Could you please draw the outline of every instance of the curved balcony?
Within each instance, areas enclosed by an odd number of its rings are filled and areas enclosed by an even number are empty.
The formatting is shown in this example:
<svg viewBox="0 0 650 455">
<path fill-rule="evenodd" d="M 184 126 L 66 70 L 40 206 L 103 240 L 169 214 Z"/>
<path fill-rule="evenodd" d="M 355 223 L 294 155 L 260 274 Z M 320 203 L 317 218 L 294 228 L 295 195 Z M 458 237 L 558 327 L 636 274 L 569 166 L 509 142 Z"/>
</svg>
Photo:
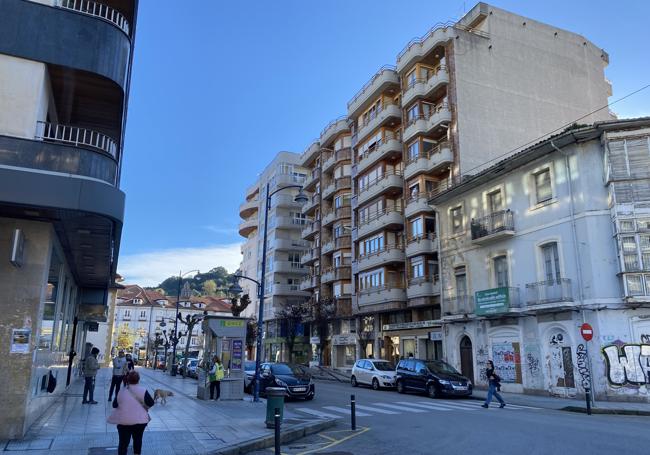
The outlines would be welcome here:
<svg viewBox="0 0 650 455">
<path fill-rule="evenodd" d="M 62 125 L 38 121 L 36 131 L 36 139 L 79 147 L 95 149 L 110 155 L 113 159 L 117 159 L 118 147 L 116 141 L 106 135 L 92 130 L 71 126 Z"/>
<path fill-rule="evenodd" d="M 404 221 L 402 210 L 390 209 L 383 210 L 358 223 L 357 232 L 357 238 L 362 238 L 373 233 L 386 229 L 394 229 L 403 227 Z"/>
<path fill-rule="evenodd" d="M 347 219 L 351 218 L 351 206 L 348 205 L 344 205 L 335 209 L 335 220 Z"/>
<path fill-rule="evenodd" d="M 448 125 L 451 121 L 451 111 L 447 103 L 441 103 L 433 108 L 428 116 L 421 115 L 410 121 L 404 131 L 403 137 L 403 141 L 407 143 L 414 137 L 417 135 L 427 135 L 444 125 Z"/>
<path fill-rule="evenodd" d="M 300 285 L 300 289 L 304 291 L 314 289 L 320 286 L 320 278 L 321 277 L 317 276 L 308 275 L 302 279 Z"/>
<path fill-rule="evenodd" d="M 354 117 L 361 111 L 367 107 L 369 102 L 373 100 L 391 86 L 399 87 L 399 77 L 393 65 L 385 65 L 378 70 L 374 75 L 347 104 L 349 117 Z"/>
<path fill-rule="evenodd" d="M 320 143 L 318 140 L 314 140 L 301 155 L 298 164 L 303 167 L 310 167 L 309 165 L 315 160 L 318 155 L 320 151 Z"/>
<path fill-rule="evenodd" d="M 273 267 L 272 271 L 276 273 L 291 274 L 307 274 L 308 270 L 300 263 L 286 260 L 273 260 Z"/>
<path fill-rule="evenodd" d="M 411 40 L 397 56 L 397 71 L 401 73 L 412 66 L 415 63 L 420 60 L 438 46 L 443 44 L 447 41 L 454 38 L 455 35 L 453 27 L 453 23 L 448 23 L 444 24 L 438 24 L 427 32 L 423 37 Z"/>
<path fill-rule="evenodd" d="M 324 151 L 322 157 L 323 155 L 324 159 L 322 166 L 322 169 L 323 173 L 331 172 L 331 171 L 334 167 L 336 163 L 336 158 L 335 153 L 328 151 Z"/>
<path fill-rule="evenodd" d="M 432 207 L 427 203 L 431 195 L 428 193 L 419 193 L 417 196 L 411 197 L 406 201 L 405 214 L 406 218 L 410 218 L 410 217 L 419 213 L 433 213 L 434 211 Z"/>
<path fill-rule="evenodd" d="M 257 200 L 249 200 L 251 201 L 246 201 L 239 206 L 239 214 L 242 219 L 246 219 L 248 218 L 258 211 L 258 207 L 259 201 Z"/>
<path fill-rule="evenodd" d="M 246 200 L 251 199 L 258 194 L 259 194 L 259 183 L 255 183 L 247 188 L 245 194 Z"/>
<path fill-rule="evenodd" d="M 403 179 L 402 172 L 398 170 L 394 171 L 389 171 L 385 173 L 378 178 L 372 181 L 366 186 L 358 191 L 357 201 L 359 206 L 372 199 L 386 193 L 397 194 L 401 193 L 403 188 Z"/>
<path fill-rule="evenodd" d="M 294 239 L 276 238 L 271 241 L 272 243 L 272 247 L 277 251 L 291 251 L 300 250 L 304 251 L 309 249 L 309 242 L 299 239 Z"/>
<path fill-rule="evenodd" d="M 359 307 L 359 313 L 363 313 L 369 311 L 378 311 L 404 308 L 407 299 L 406 295 L 406 291 L 403 286 L 382 285 L 377 287 L 365 289 L 358 292 L 357 299 L 357 303 Z M 363 307 L 373 307 L 366 309 Z"/>
<path fill-rule="evenodd" d="M 324 255 L 329 253 L 333 251 L 335 247 L 335 241 L 334 239 L 322 245 L 322 254 Z"/>
<path fill-rule="evenodd" d="M 311 196 L 302 208 L 302 213 L 308 215 L 312 215 L 315 210 L 320 204 L 320 194 L 316 193 Z"/>
<path fill-rule="evenodd" d="M 336 189 L 335 182 L 336 181 L 332 180 L 326 183 L 328 184 L 322 189 L 322 198 L 325 199 L 329 199 L 334 193 Z M 323 182 L 324 184 L 327 182 Z"/>
<path fill-rule="evenodd" d="M 361 173 L 367 169 L 380 161 L 402 157 L 402 143 L 398 135 L 386 132 L 384 138 L 359 156 L 357 164 L 357 173 Z"/>
<path fill-rule="evenodd" d="M 272 196 L 272 200 L 271 207 L 280 207 L 284 208 L 297 209 L 302 208 L 300 203 L 295 201 L 294 195 L 285 193 L 287 192 L 283 193 L 277 193 Z"/>
<path fill-rule="evenodd" d="M 320 170 L 317 166 L 307 175 L 303 184 L 303 186 L 304 190 L 309 191 L 313 191 L 316 185 L 316 184 L 320 179 Z"/>
<path fill-rule="evenodd" d="M 121 30 L 128 36 L 130 36 L 130 26 L 124 15 L 115 9 L 107 5 L 87 0 L 55 0 L 55 6 L 62 8 L 69 9 L 80 13 L 89 15 L 106 21 L 113 24 Z"/>
<path fill-rule="evenodd" d="M 239 235 L 243 237 L 247 237 L 254 231 L 258 228 L 258 221 L 256 217 L 252 218 L 244 221 L 239 224 Z"/>
<path fill-rule="evenodd" d="M 336 178 L 335 181 L 335 190 L 337 191 L 344 190 L 348 189 L 347 190 L 351 189 L 351 176 L 341 176 L 343 177 Z"/>
<path fill-rule="evenodd" d="M 338 267 L 330 267 L 324 270 L 321 275 L 321 283 L 328 283 L 336 281 L 345 280 L 351 280 L 351 267 L 348 265 L 342 265 Z"/>
<path fill-rule="evenodd" d="M 435 73 L 431 75 L 428 79 L 418 78 L 411 82 L 403 92 L 402 99 L 402 106 L 407 106 L 416 99 L 429 97 L 435 93 L 441 87 L 449 83 L 449 75 L 446 66 L 443 65 L 438 68 Z"/>
<path fill-rule="evenodd" d="M 432 172 L 438 169 L 447 167 L 453 163 L 453 156 L 450 142 L 442 142 L 434 147 L 431 151 L 409 159 L 406 163 L 404 174 L 405 178 L 408 180 L 419 174 Z"/>
<path fill-rule="evenodd" d="M 320 144 L 323 146 L 327 146 L 330 141 L 335 138 L 342 133 L 349 132 L 348 117 L 346 116 L 343 116 L 331 121 L 323 130 L 320 135 Z"/>
<path fill-rule="evenodd" d="M 336 238 L 335 240 L 335 244 L 334 248 L 337 250 L 342 249 L 347 249 L 351 248 L 351 236 L 349 235 L 343 235 L 341 236 Z"/>
<path fill-rule="evenodd" d="M 302 229 L 308 221 L 304 219 L 295 218 L 287 216 L 276 216 L 275 219 L 275 226 L 273 226 L 269 222 L 269 229 L 272 229 L 274 227 L 278 229 Z"/>
<path fill-rule="evenodd" d="M 284 296 L 303 297 L 307 298 L 311 297 L 311 293 L 300 289 L 300 287 L 298 284 L 294 285 L 284 284 L 272 284 L 272 295 Z"/>
<path fill-rule="evenodd" d="M 437 281 L 431 281 L 431 278 L 423 277 L 418 277 L 416 278 L 412 278 L 408 280 L 408 285 L 406 293 L 408 298 L 411 299 L 422 297 L 428 297 L 433 296 L 440 295 L 440 282 L 436 280 Z"/>
<path fill-rule="evenodd" d="M 434 233 L 429 233 L 427 234 L 421 234 L 420 236 L 408 238 L 405 252 L 407 257 L 413 257 L 427 254 L 429 255 L 438 252 L 438 243 L 437 238 Z"/>
<path fill-rule="evenodd" d="M 306 251 L 301 257 L 301 264 L 304 265 L 310 265 L 314 263 L 316 261 L 320 259 L 320 247 L 315 247 Z"/>
<path fill-rule="evenodd" d="M 398 244 L 399 245 L 388 245 L 381 249 L 368 254 L 360 255 L 357 259 L 357 271 L 360 272 L 378 267 L 384 265 L 397 262 L 404 263 L 405 257 L 403 246 Z"/>
<path fill-rule="evenodd" d="M 361 142 L 366 139 L 369 135 L 380 127 L 391 122 L 401 122 L 401 109 L 397 104 L 385 102 L 385 104 L 376 112 L 374 116 L 361 124 L 356 135 L 356 142 Z"/>
<path fill-rule="evenodd" d="M 320 232 L 321 223 L 320 220 L 315 220 L 311 222 L 302 230 L 302 234 L 301 236 L 303 239 L 310 240 L 318 233 Z"/>
<path fill-rule="evenodd" d="M 330 210 L 327 212 L 323 212 L 322 215 L 322 225 L 323 227 L 327 227 L 331 225 L 336 219 L 336 214 L 334 210 Z"/>
</svg>

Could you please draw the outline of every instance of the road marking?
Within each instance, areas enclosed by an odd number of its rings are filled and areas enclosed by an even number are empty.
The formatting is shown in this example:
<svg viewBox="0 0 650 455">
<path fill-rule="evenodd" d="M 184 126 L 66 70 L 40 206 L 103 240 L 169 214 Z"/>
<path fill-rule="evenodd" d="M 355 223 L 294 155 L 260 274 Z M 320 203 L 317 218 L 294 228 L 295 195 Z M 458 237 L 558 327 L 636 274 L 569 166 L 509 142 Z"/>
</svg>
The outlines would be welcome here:
<svg viewBox="0 0 650 455">
<path fill-rule="evenodd" d="M 356 431 L 328 445 L 314 449 L 302 452 L 297 455 L 305 455 L 313 453 L 336 446 L 352 438 L 360 435 L 366 432 L 371 428 L 365 426 L 364 428 L 360 428 Z"/>
<path fill-rule="evenodd" d="M 339 412 L 348 415 L 352 412 L 349 408 L 345 408 L 336 406 L 323 406 L 324 409 L 327 409 L 335 412 Z M 362 412 L 356 412 L 356 415 L 359 416 L 363 417 L 367 416 L 371 416 L 371 414 L 369 414 Z"/>
<path fill-rule="evenodd" d="M 433 410 L 452 411 L 450 410 L 463 411 L 471 411 L 476 409 L 474 408 L 463 408 L 453 407 L 445 405 L 441 405 L 436 403 L 424 403 L 402 402 L 398 402 L 398 403 L 406 405 L 421 407 L 426 409 Z"/>
<path fill-rule="evenodd" d="M 294 410 L 298 411 L 312 415 L 319 417 L 330 418 L 341 418 L 341 416 L 336 415 L 319 411 L 309 408 L 297 408 Z"/>
<path fill-rule="evenodd" d="M 367 411 L 379 413 L 384 414 L 399 414 L 399 412 L 396 412 L 377 408 L 363 405 L 356 404 L 356 408 L 361 409 Z"/>
<path fill-rule="evenodd" d="M 452 407 L 456 409 L 462 408 L 460 409 L 467 409 L 474 410 L 478 407 L 472 404 L 471 404 L 460 402 L 440 401 L 437 400 L 432 404 Z"/>
<path fill-rule="evenodd" d="M 409 407 L 387 403 L 374 403 L 373 405 L 377 406 L 388 407 L 390 408 L 408 412 L 421 413 L 427 412 L 425 410 Z"/>
</svg>

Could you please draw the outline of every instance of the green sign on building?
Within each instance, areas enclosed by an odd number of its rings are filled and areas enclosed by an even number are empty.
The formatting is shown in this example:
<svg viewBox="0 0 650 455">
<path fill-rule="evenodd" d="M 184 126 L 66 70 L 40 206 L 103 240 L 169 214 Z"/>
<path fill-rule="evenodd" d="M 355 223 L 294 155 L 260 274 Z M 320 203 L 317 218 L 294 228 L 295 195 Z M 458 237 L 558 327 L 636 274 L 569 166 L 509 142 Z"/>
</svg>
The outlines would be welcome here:
<svg viewBox="0 0 650 455">
<path fill-rule="evenodd" d="M 506 287 L 499 287 L 475 292 L 475 312 L 477 316 L 489 315 L 507 312 L 510 306 L 509 295 L 509 289 Z"/>
</svg>

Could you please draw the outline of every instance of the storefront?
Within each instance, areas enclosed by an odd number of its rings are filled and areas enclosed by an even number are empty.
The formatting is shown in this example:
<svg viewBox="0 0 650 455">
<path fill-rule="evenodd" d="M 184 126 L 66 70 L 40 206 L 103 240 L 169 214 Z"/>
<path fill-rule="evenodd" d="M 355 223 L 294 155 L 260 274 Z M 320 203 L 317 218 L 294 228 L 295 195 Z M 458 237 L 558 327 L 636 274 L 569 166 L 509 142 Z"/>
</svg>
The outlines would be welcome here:
<svg viewBox="0 0 650 455">
<path fill-rule="evenodd" d="M 407 322 L 391 324 L 383 324 L 382 329 L 383 339 L 382 358 L 395 362 L 402 358 L 411 356 L 421 359 L 434 360 L 443 358 L 443 336 L 440 321 L 436 320 L 424 320 L 426 321 Z"/>
<path fill-rule="evenodd" d="M 331 340 L 332 346 L 332 353 L 333 367 L 341 369 L 350 369 L 353 367 L 356 357 L 357 336 L 353 333 L 333 335 Z"/>
</svg>

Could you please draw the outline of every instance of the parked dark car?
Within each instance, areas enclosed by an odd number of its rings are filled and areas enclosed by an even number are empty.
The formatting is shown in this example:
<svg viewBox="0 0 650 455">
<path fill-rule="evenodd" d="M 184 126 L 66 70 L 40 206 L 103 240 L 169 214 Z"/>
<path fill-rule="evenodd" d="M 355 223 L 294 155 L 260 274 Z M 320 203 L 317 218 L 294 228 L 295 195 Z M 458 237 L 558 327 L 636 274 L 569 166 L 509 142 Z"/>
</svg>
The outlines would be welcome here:
<svg viewBox="0 0 650 455">
<path fill-rule="evenodd" d="M 441 360 L 404 359 L 399 362 L 397 368 L 397 375 L 396 380 L 397 390 L 400 394 L 410 390 L 422 392 L 426 392 L 429 397 L 440 397 L 444 395 L 451 396 L 470 396 L 472 393 L 473 386 L 470 380 L 462 375 L 450 365 Z"/>
<path fill-rule="evenodd" d="M 252 392 L 252 387 L 256 369 L 256 361 L 244 361 L 244 392 Z"/>
<path fill-rule="evenodd" d="M 261 369 L 260 394 L 265 395 L 266 387 L 281 387 L 285 389 L 285 396 L 288 398 L 301 398 L 307 400 L 313 399 L 315 392 L 315 387 L 310 375 L 306 374 L 301 368 L 295 365 L 283 363 L 262 363 Z"/>
</svg>

